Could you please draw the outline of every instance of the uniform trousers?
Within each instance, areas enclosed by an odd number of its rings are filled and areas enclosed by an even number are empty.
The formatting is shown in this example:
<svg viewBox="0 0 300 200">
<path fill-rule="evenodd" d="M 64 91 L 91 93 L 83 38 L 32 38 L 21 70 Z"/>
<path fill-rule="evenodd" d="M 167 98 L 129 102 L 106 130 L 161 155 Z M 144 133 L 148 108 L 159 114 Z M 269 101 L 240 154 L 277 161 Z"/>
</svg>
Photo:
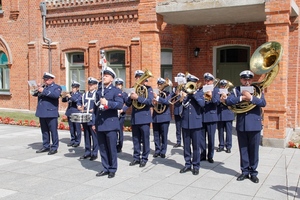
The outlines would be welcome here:
<svg viewBox="0 0 300 200">
<path fill-rule="evenodd" d="M 207 135 L 208 143 L 208 152 L 207 157 L 208 159 L 212 159 L 214 155 L 214 148 L 215 134 L 217 126 L 217 122 L 207 122 L 203 123 L 203 128 L 200 130 L 204 131 L 205 138 Z M 203 140 L 205 141 L 200 141 L 201 143 L 201 159 L 206 158 L 206 139 Z"/>
<path fill-rule="evenodd" d="M 170 122 L 163 122 L 161 123 L 153 123 L 153 129 L 154 139 L 155 149 L 155 153 L 160 154 L 166 154 L 167 148 L 168 138 L 168 134 L 169 126 Z"/>
<path fill-rule="evenodd" d="M 71 139 L 70 144 L 74 144 L 79 145 L 81 141 L 81 124 L 79 123 L 72 122 L 70 117 L 68 117 L 68 122 L 70 130 Z"/>
<path fill-rule="evenodd" d="M 97 157 L 99 148 L 98 147 L 98 142 L 97 135 L 93 129 L 92 130 L 92 125 L 88 125 L 87 123 L 82 123 L 83 128 L 84 132 L 85 150 L 85 154 L 83 155 L 88 156 Z"/>
<path fill-rule="evenodd" d="M 256 176 L 258 173 L 257 169 L 259 158 L 259 153 L 260 135 L 260 131 L 247 132 L 243 132 L 237 131 L 237 135 L 239 147 L 240 155 L 240 165 L 242 173 L 242 174 L 246 175 L 250 174 L 252 176 Z"/>
<path fill-rule="evenodd" d="M 120 150 L 121 150 L 123 146 L 124 135 L 123 128 L 125 119 L 125 115 L 124 117 L 119 117 L 120 129 L 119 133 L 118 131 L 118 136 L 117 149 Z"/>
<path fill-rule="evenodd" d="M 59 145 L 59 140 L 57 128 L 58 126 L 58 118 L 56 117 L 54 118 L 39 118 L 39 120 L 41 128 L 43 145 L 43 148 L 52 150 L 53 151 L 57 150 Z M 50 145 L 50 136 L 51 134 L 52 144 L 53 145 Z"/>
<path fill-rule="evenodd" d="M 137 161 L 144 162 L 146 163 L 148 161 L 148 157 L 150 152 L 150 123 L 146 124 L 132 125 L 132 137 L 134 149 L 133 155 L 133 159 Z M 140 157 L 141 147 L 141 142 L 143 146 L 142 157 Z"/>
<path fill-rule="evenodd" d="M 180 144 L 181 144 L 181 137 L 182 127 L 181 116 L 179 115 L 174 115 L 175 121 L 176 132 L 176 136 L 177 142 L 175 143 Z"/>
<path fill-rule="evenodd" d="M 117 150 L 116 146 L 117 140 L 117 131 L 109 131 L 101 132 L 103 131 L 98 131 L 97 134 L 99 149 L 100 150 L 101 162 L 103 167 L 103 171 L 106 172 L 110 172 L 115 173 L 117 170 Z"/>
<path fill-rule="evenodd" d="M 217 125 L 218 129 L 219 147 L 219 148 L 223 148 L 226 147 L 226 149 L 231 149 L 232 145 L 232 121 L 219 121 Z M 226 131 L 226 135 L 225 144 L 224 142 L 224 131 Z"/>
<path fill-rule="evenodd" d="M 185 163 L 185 167 L 190 168 L 191 168 L 192 165 L 194 169 L 199 169 L 200 167 L 200 150 L 199 152 L 200 147 L 199 142 L 199 138 L 201 133 L 201 129 L 200 128 L 196 129 L 187 129 L 183 128 L 182 131 L 183 135 L 184 155 Z M 191 149 L 191 143 L 192 145 L 192 152 Z"/>
</svg>

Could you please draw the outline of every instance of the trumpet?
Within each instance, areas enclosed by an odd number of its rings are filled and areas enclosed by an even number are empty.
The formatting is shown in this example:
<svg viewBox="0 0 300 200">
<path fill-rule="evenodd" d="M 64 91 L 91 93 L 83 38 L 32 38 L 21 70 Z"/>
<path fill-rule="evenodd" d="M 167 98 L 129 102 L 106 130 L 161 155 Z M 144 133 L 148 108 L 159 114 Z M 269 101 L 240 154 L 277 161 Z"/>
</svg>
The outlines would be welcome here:
<svg viewBox="0 0 300 200">
<path fill-rule="evenodd" d="M 39 86 L 38 86 L 33 90 L 30 91 L 31 95 L 34 96 L 41 96 L 41 93 L 38 91 L 41 86 L 43 88 L 47 85 L 43 84 Z"/>
<path fill-rule="evenodd" d="M 175 91 L 175 95 L 171 98 L 169 99 L 169 103 L 173 105 L 174 104 L 178 102 L 178 101 L 182 102 L 183 98 L 184 98 L 182 94 L 181 96 L 181 91 L 182 92 L 185 85 L 186 84 L 181 84 L 177 86 Z M 180 98 L 177 97 L 179 97 L 180 95 Z"/>
</svg>

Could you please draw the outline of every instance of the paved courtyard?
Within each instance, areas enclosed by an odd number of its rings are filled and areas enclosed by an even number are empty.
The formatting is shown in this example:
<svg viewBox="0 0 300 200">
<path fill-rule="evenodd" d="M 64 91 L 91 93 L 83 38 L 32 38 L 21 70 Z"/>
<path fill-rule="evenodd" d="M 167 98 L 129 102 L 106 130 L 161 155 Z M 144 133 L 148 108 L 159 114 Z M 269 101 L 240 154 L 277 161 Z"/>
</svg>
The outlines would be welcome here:
<svg viewBox="0 0 300 200">
<path fill-rule="evenodd" d="M 142 168 L 128 165 L 132 158 L 132 148 L 131 133 L 125 131 L 125 138 L 123 152 L 118 154 L 118 170 L 115 178 L 99 177 L 94 176 L 101 170 L 101 162 L 99 158 L 95 161 L 77 159 L 84 153 L 83 144 L 76 148 L 66 146 L 69 141 L 69 131 L 59 131 L 60 145 L 58 153 L 54 155 L 36 154 L 35 151 L 41 147 L 41 134 L 39 128 L 17 126 L 0 124 L 0 199 L 30 200 L 39 199 L 71 200 L 120 199 L 132 199 L 152 200 L 167 199 L 178 200 L 185 199 L 222 200 L 226 199 L 235 200 L 247 199 L 260 200 L 272 199 L 285 200 L 300 199 L 299 181 L 300 177 L 300 149 L 260 147 L 260 160 L 258 169 L 260 182 L 256 185 L 249 180 L 235 181 L 240 172 L 239 165 L 239 155 L 236 135 L 233 136 L 233 144 L 232 153 L 216 152 L 214 157 L 215 163 L 211 164 L 206 161 L 202 161 L 199 175 L 195 176 L 190 173 L 180 174 L 179 170 L 184 166 L 183 148 L 173 148 L 175 141 L 175 126 L 171 122 L 169 134 L 169 141 L 166 159 L 152 157 L 154 147 L 153 138 L 151 134 L 151 153 L 146 167 Z M 218 143 L 218 138 L 216 134 L 216 148 Z"/>
</svg>

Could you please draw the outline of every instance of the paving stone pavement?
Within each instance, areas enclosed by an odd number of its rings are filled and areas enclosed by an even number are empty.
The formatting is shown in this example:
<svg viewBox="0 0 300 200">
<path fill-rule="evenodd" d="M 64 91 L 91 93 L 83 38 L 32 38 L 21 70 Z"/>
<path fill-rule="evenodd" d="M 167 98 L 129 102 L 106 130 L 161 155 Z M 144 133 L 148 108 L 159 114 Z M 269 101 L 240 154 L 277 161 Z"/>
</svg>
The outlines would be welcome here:
<svg viewBox="0 0 300 200">
<path fill-rule="evenodd" d="M 125 138 L 123 152 L 118 154 L 118 170 L 115 178 L 99 177 L 94 176 L 101 170 L 101 162 L 99 158 L 94 161 L 77 159 L 84 153 L 83 143 L 78 148 L 66 147 L 69 140 L 69 131 L 59 131 L 60 145 L 58 153 L 54 155 L 38 154 L 34 152 L 42 146 L 40 128 L 6 125 L 0 123 L 0 199 L 27 200 L 43 199 L 50 200 L 70 199 L 74 200 L 117 199 L 136 199 L 149 200 L 170 199 L 174 200 L 185 199 L 201 199 L 206 200 L 211 199 L 215 200 L 222 199 L 239 200 L 243 199 L 264 200 L 271 199 L 286 200 L 300 199 L 299 181 L 300 177 L 300 149 L 260 147 L 260 160 L 258 168 L 260 181 L 257 185 L 248 180 L 240 182 L 235 181 L 240 172 L 239 165 L 239 155 L 236 134 L 233 135 L 233 144 L 232 153 L 216 152 L 214 157 L 215 163 L 211 164 L 206 161 L 202 161 L 199 175 L 195 176 L 190 173 L 180 174 L 179 170 L 184 166 L 183 148 L 172 148 L 175 143 L 175 125 L 171 122 L 169 133 L 168 149 L 166 158 L 153 158 L 154 149 L 153 136 L 151 132 L 151 151 L 147 165 L 143 168 L 128 165 L 132 158 L 133 148 L 132 150 L 131 132 L 125 132 Z M 215 146 L 218 144 L 217 132 Z"/>
</svg>

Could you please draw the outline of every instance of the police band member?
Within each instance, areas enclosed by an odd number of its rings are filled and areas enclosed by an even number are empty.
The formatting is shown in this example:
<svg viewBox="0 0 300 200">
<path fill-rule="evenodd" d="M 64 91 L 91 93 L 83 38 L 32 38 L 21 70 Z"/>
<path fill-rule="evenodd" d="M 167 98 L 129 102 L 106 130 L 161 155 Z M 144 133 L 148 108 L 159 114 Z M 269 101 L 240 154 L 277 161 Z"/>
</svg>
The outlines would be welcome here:
<svg viewBox="0 0 300 200">
<path fill-rule="evenodd" d="M 118 133 L 117 151 L 118 153 L 122 152 L 123 143 L 124 137 L 124 133 L 123 131 L 125 118 L 126 112 L 128 108 L 125 104 L 128 98 L 128 94 L 127 93 L 123 91 L 123 87 L 124 83 L 123 79 L 119 78 L 118 78 L 116 79 L 115 80 L 115 86 L 121 90 L 122 92 L 122 96 L 124 103 L 124 104 L 121 110 L 118 110 L 119 118 L 120 127 L 120 131 Z"/>
<path fill-rule="evenodd" d="M 217 126 L 218 130 L 219 145 L 216 151 L 219 152 L 224 151 L 226 147 L 226 153 L 231 153 L 232 141 L 232 123 L 235 117 L 233 112 L 223 103 L 219 103 L 218 108 L 217 106 L 218 120 Z M 221 89 L 225 89 L 226 85 L 227 87 L 228 81 L 223 79 L 221 81 L 220 79 L 219 88 Z M 220 101 L 225 101 L 223 100 L 222 99 L 222 95 L 225 95 L 226 98 L 227 94 L 224 93 L 219 95 L 221 95 L 221 97 Z M 224 142 L 224 133 L 226 130 L 226 138 Z"/>
<path fill-rule="evenodd" d="M 102 80 L 103 82 L 103 87 L 98 88 L 96 95 L 96 102 L 94 108 L 95 116 L 95 124 L 92 129 L 97 132 L 98 143 L 100 152 L 102 167 L 103 165 L 103 170 L 95 175 L 98 176 L 103 176 L 108 175 L 108 178 L 113 178 L 117 170 L 117 146 L 116 148 L 117 140 L 117 133 L 120 129 L 118 115 L 118 110 L 122 109 L 124 103 L 122 97 L 122 91 L 114 86 L 112 85 L 113 81 L 116 76 L 115 72 L 109 67 L 104 68 Z"/>
<path fill-rule="evenodd" d="M 65 114 L 66 115 L 68 119 L 68 123 L 70 131 L 70 143 L 66 146 L 70 147 L 70 146 L 74 147 L 78 147 L 80 145 L 81 139 L 81 124 L 76 122 L 72 122 L 71 119 L 71 114 L 74 113 L 78 113 L 80 112 L 77 107 L 79 102 L 81 99 L 82 95 L 79 91 L 80 83 L 77 82 L 73 80 L 71 85 L 72 91 L 69 93 L 65 93 L 63 97 L 62 98 L 62 102 L 68 102 L 68 106 L 66 111 Z"/>
<path fill-rule="evenodd" d="M 153 131 L 155 148 L 155 152 L 153 156 L 153 157 L 157 157 L 160 156 L 161 158 L 165 158 L 166 156 L 168 137 L 168 132 L 171 119 L 171 115 L 169 106 L 170 104 L 169 99 L 170 101 L 171 96 L 169 92 L 163 88 L 166 83 L 166 80 L 162 78 L 158 78 L 157 83 L 160 92 L 159 94 L 153 93 L 154 98 L 153 100 L 153 104 L 154 106 L 152 118 L 153 118 Z"/>
<path fill-rule="evenodd" d="M 174 113 L 173 111 L 175 121 L 176 135 L 176 144 L 173 146 L 176 147 L 181 147 L 181 139 L 182 127 L 181 123 L 182 123 L 181 117 L 182 111 L 183 108 L 181 98 L 182 100 L 181 92 L 179 87 L 181 86 L 179 85 L 178 84 L 175 88 L 175 91 L 172 93 L 171 98 L 174 98 L 173 102 L 171 103 L 176 102 L 172 105 L 174 105 L 173 110 L 174 108 Z M 177 77 L 185 78 L 185 76 L 183 73 L 179 73 L 178 72 Z"/>
<path fill-rule="evenodd" d="M 85 113 L 89 113 L 92 114 L 92 119 L 91 121 L 86 123 L 82 123 L 82 125 L 84 133 L 85 151 L 84 155 L 79 158 L 81 159 L 85 159 L 90 158 L 91 161 L 96 160 L 98 156 L 98 150 L 99 150 L 96 132 L 92 129 L 92 127 L 95 123 L 95 114 L 93 108 L 94 110 L 94 103 L 96 95 L 98 80 L 92 77 L 89 77 L 87 83 L 88 81 L 88 91 L 82 95 L 82 97 L 79 102 L 78 104 L 78 108 L 81 112 Z"/>
<path fill-rule="evenodd" d="M 37 153 L 48 152 L 48 155 L 56 154 L 59 144 L 59 140 L 57 128 L 58 126 L 58 119 L 59 115 L 58 111 L 59 103 L 59 99 L 62 89 L 59 85 L 55 84 L 54 81 L 55 76 L 51 73 L 45 72 L 43 76 L 44 83 L 42 87 L 40 84 L 33 95 L 33 96 L 38 97 L 37 109 L 35 114 L 39 119 L 42 135 L 43 147 L 35 152 Z M 50 145 L 50 136 L 52 140 L 52 145 Z"/>
<path fill-rule="evenodd" d="M 202 124 L 202 113 L 201 108 L 203 108 L 205 104 L 204 98 L 202 90 L 196 90 L 192 93 L 188 94 L 183 92 L 184 98 L 182 104 L 183 104 L 182 121 L 183 142 L 184 148 L 184 152 L 185 166 L 180 171 L 180 173 L 185 173 L 191 170 L 193 175 L 199 175 L 200 163 L 199 140 L 200 140 Z M 192 75 L 187 75 L 187 85 L 191 82 L 196 84 L 199 79 Z M 192 145 L 192 153 L 191 150 L 191 143 Z"/>
<path fill-rule="evenodd" d="M 203 137 L 204 135 L 204 140 L 202 137 L 200 140 L 201 160 L 206 160 L 206 137 L 207 135 L 208 145 L 208 151 L 207 156 L 208 162 L 213 163 L 214 163 L 213 157 L 214 155 L 214 150 L 215 134 L 217 127 L 218 116 L 217 113 L 217 106 L 220 102 L 220 99 L 219 90 L 217 87 L 213 87 L 213 89 L 209 90 L 204 93 L 205 97 L 205 103 L 203 115 L 203 127 L 201 136 Z M 208 85 L 214 86 L 215 77 L 212 74 L 208 73 L 204 73 L 204 80 L 205 84 L 203 88 Z"/>
<path fill-rule="evenodd" d="M 133 161 L 128 164 L 132 166 L 139 164 L 139 167 L 145 167 L 147 162 L 150 151 L 150 124 L 152 121 L 152 119 L 150 107 L 152 106 L 153 92 L 151 86 L 145 85 L 145 79 L 140 84 L 146 86 L 148 95 L 147 98 L 140 96 L 134 92 L 131 93 L 126 103 L 128 107 L 132 105 L 132 101 L 135 100 L 144 105 L 146 105 L 143 108 L 139 109 L 132 107 L 131 121 L 132 131 L 132 137 L 134 149 L 133 156 Z M 135 78 L 137 82 L 144 73 L 144 72 L 138 69 L 135 73 Z M 142 152 L 141 156 L 141 142 L 143 147 Z"/>
<path fill-rule="evenodd" d="M 257 169 L 259 157 L 259 150 L 260 138 L 262 127 L 262 114 L 261 107 L 266 107 L 266 103 L 263 91 L 260 98 L 259 98 L 252 94 L 247 88 L 251 87 L 253 79 L 253 74 L 250 70 L 245 70 L 240 73 L 240 81 L 242 86 L 249 86 L 245 89 L 241 90 L 241 86 L 234 88 L 230 95 L 225 101 L 228 106 L 235 105 L 241 102 L 248 102 L 257 106 L 248 111 L 243 113 L 237 113 L 236 126 L 240 155 L 240 165 L 242 173 L 237 179 L 238 181 L 242 181 L 249 178 L 252 182 L 257 183 L 260 181 L 257 177 L 258 173 Z"/>
</svg>

